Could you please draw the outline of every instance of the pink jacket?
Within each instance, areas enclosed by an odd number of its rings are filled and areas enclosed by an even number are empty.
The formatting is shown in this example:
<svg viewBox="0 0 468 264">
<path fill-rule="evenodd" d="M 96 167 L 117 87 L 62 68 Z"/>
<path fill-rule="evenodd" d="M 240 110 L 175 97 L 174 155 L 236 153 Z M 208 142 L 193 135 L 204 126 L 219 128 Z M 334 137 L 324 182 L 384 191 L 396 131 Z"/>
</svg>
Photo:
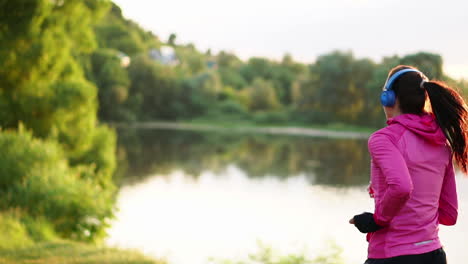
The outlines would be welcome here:
<svg viewBox="0 0 468 264">
<path fill-rule="evenodd" d="M 366 236 L 369 242 L 368 253 L 368 258 L 387 258 L 395 256 L 426 253 L 441 247 L 438 235 L 438 224 L 455 225 L 457 218 L 458 210 L 455 178 L 450 149 L 446 143 L 446 139 L 442 131 L 437 124 L 433 115 L 426 114 L 422 115 L 403 114 L 387 121 L 388 126 L 372 134 L 368 142 L 368 146 L 371 157 L 371 184 L 369 189 L 375 200 L 375 209 L 374 218 L 377 224 L 386 227 Z"/>
</svg>

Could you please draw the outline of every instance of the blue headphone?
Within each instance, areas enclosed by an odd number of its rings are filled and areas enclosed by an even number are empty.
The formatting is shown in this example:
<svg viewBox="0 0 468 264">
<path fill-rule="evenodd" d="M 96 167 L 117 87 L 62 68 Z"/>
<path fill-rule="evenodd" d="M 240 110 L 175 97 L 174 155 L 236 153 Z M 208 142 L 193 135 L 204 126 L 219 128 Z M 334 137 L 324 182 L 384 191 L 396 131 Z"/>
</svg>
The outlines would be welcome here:
<svg viewBox="0 0 468 264">
<path fill-rule="evenodd" d="M 403 69 L 399 71 L 398 71 L 391 76 L 387 81 L 385 84 L 384 90 L 381 94 L 380 98 L 382 106 L 390 107 L 394 106 L 396 101 L 396 97 L 395 93 L 392 89 L 392 86 L 396 79 L 405 73 L 410 72 L 417 72 L 423 75 L 420 71 L 413 69 Z"/>
</svg>

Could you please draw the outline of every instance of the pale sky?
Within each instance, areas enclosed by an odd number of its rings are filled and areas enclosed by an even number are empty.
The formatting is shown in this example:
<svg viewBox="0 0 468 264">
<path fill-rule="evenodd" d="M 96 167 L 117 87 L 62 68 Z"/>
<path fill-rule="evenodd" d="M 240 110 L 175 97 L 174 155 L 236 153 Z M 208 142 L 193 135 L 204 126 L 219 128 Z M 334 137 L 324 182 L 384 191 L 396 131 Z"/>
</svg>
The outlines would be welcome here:
<svg viewBox="0 0 468 264">
<path fill-rule="evenodd" d="M 194 43 L 199 50 L 204 51 L 210 48 L 214 52 L 224 50 L 233 52 L 243 59 L 258 56 L 280 59 L 285 53 L 290 53 L 294 59 L 306 63 L 313 63 L 317 56 L 336 50 L 352 51 L 357 58 L 370 58 L 377 62 L 384 56 L 398 55 L 402 56 L 419 51 L 435 52 L 443 56 L 446 73 L 455 78 L 468 78 L 468 1 L 460 0 L 406 0 L 291 0 L 285 1 L 267 0 L 114 0 L 122 9 L 124 16 L 137 22 L 146 29 L 154 32 L 162 40 L 166 41 L 170 33 L 176 33 L 178 43 Z"/>
</svg>

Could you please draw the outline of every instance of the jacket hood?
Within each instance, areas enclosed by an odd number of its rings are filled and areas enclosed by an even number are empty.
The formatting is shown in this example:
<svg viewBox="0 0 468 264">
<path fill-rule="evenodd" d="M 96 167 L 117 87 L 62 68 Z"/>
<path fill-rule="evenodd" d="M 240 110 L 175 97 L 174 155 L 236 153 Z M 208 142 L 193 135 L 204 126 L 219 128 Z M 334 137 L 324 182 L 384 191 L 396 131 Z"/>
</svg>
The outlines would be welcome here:
<svg viewBox="0 0 468 264">
<path fill-rule="evenodd" d="M 403 114 L 387 120 L 387 124 L 389 125 L 397 123 L 405 127 L 409 130 L 418 135 L 435 144 L 446 144 L 446 137 L 437 123 L 433 114 L 426 113 L 421 115 L 411 114 Z"/>
</svg>

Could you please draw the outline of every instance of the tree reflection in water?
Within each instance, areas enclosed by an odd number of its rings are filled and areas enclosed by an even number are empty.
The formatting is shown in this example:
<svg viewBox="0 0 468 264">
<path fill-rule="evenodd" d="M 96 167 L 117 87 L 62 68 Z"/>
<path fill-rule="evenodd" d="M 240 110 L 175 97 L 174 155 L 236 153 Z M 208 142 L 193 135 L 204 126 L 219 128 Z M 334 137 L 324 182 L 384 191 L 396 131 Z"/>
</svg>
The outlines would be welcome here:
<svg viewBox="0 0 468 264">
<path fill-rule="evenodd" d="M 352 139 L 331 139 L 302 136 L 286 136 L 255 134 L 238 134 L 222 132 L 208 132 L 148 129 L 118 128 L 118 151 L 119 163 L 118 174 L 121 184 L 138 182 L 149 176 L 157 174 L 166 175 L 175 170 L 180 170 L 196 179 L 203 171 L 211 171 L 221 175 L 228 166 L 234 165 L 241 169 L 251 178 L 270 176 L 285 178 L 302 174 L 308 178 L 311 184 L 342 186 L 364 185 L 368 182 L 369 174 L 369 157 L 366 140 Z"/>
</svg>

